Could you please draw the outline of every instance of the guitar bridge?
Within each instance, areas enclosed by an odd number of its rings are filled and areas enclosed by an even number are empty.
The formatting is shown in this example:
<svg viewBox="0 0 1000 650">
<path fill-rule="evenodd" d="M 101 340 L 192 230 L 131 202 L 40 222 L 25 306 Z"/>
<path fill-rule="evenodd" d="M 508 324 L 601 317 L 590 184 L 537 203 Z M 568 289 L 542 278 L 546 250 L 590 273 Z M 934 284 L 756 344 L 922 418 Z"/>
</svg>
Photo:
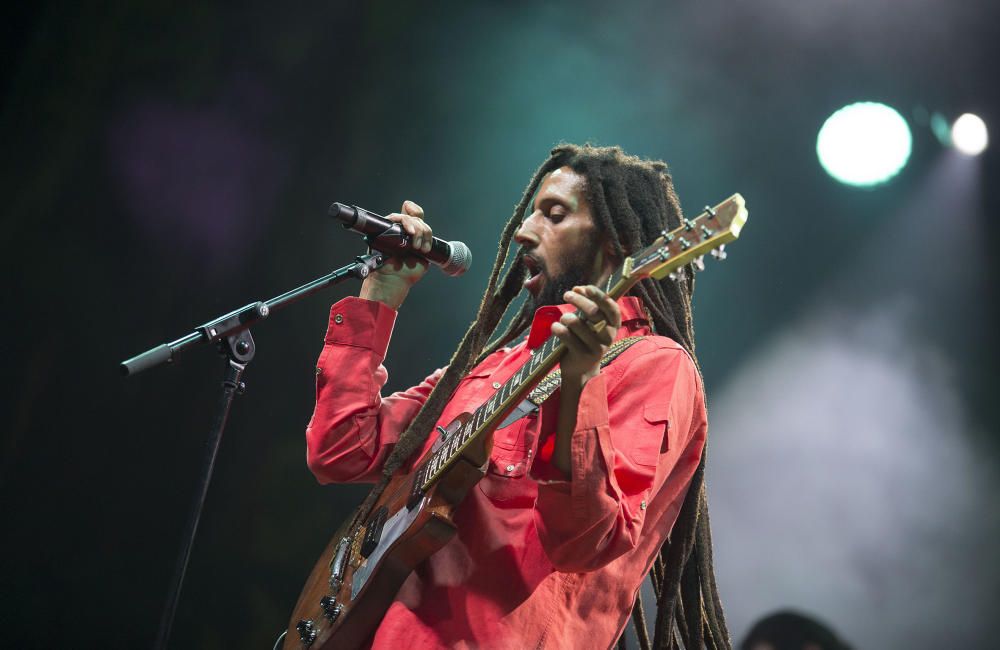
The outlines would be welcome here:
<svg viewBox="0 0 1000 650">
<path fill-rule="evenodd" d="M 350 538 L 346 537 L 341 539 L 337 546 L 336 551 L 330 565 L 331 574 L 329 580 L 329 584 L 332 591 L 338 592 L 342 584 L 347 562 L 347 556 L 351 545 Z"/>
</svg>

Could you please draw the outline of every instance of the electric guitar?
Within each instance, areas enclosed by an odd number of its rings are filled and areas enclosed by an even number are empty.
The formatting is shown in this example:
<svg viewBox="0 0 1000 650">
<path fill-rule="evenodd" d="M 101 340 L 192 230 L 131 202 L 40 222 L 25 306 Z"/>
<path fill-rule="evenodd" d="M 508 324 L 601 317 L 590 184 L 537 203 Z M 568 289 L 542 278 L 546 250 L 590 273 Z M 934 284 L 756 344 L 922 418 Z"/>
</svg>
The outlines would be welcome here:
<svg viewBox="0 0 1000 650">
<path fill-rule="evenodd" d="M 566 348 L 556 336 L 550 336 L 512 377 L 472 413 L 462 414 L 445 429 L 437 445 L 409 474 L 401 472 L 392 478 L 365 521 L 352 536 L 342 529 L 336 534 L 317 562 L 302 591 L 285 635 L 283 650 L 314 648 L 324 650 L 357 648 L 372 635 L 405 579 L 419 563 L 441 548 L 457 533 L 451 516 L 466 494 L 485 474 L 492 447 L 493 431 L 560 359 Z M 708 208 L 673 231 L 665 232 L 649 246 L 626 259 L 605 285 L 606 294 L 617 300 L 642 278 L 673 277 L 684 264 L 702 268 L 705 253 L 724 260 L 724 245 L 738 237 L 748 215 L 742 195 L 735 194 L 713 208 Z M 607 325 L 602 321 L 591 326 L 599 330 Z"/>
</svg>

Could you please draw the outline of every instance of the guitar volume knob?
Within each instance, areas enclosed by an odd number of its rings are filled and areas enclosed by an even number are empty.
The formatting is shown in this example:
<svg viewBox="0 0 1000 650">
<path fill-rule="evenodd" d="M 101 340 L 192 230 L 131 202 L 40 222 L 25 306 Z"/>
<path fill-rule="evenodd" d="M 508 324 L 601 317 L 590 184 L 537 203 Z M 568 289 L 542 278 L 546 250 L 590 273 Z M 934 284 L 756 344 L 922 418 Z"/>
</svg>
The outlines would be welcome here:
<svg viewBox="0 0 1000 650">
<path fill-rule="evenodd" d="M 303 619 L 298 622 L 296 629 L 304 646 L 309 647 L 316 639 L 318 632 L 313 621 L 308 619 Z"/>
<path fill-rule="evenodd" d="M 320 603 L 325 615 L 331 622 L 335 622 L 341 613 L 343 608 L 341 604 L 337 603 L 336 598 L 328 595 L 321 598 Z"/>
</svg>

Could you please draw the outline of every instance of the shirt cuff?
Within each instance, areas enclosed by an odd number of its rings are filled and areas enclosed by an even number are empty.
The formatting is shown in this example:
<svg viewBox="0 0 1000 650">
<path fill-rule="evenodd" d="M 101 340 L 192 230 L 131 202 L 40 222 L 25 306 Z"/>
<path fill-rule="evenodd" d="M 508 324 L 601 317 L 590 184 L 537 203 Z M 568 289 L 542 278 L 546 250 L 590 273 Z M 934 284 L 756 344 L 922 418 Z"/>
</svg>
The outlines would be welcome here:
<svg viewBox="0 0 1000 650">
<path fill-rule="evenodd" d="M 346 297 L 333 305 L 330 311 L 329 322 L 325 338 L 327 344 L 347 345 L 371 350 L 381 358 L 385 357 L 392 332 L 397 312 L 378 301 L 371 301 L 356 297 Z"/>
</svg>

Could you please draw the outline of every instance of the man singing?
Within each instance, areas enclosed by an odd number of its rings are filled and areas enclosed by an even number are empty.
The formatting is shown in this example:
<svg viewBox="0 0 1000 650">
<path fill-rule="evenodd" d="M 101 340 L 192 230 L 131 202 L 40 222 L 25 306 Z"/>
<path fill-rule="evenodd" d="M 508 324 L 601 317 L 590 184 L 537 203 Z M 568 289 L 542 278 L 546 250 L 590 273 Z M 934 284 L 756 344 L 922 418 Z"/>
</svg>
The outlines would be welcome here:
<svg viewBox="0 0 1000 650">
<path fill-rule="evenodd" d="M 712 572 L 710 536 L 703 482 L 706 417 L 703 386 L 696 362 L 690 303 L 694 283 L 689 269 L 677 280 L 644 280 L 616 302 L 600 289 L 626 257 L 682 223 L 680 206 L 665 164 L 626 155 L 618 148 L 565 145 L 555 148 L 535 174 L 501 236 L 498 256 L 478 313 L 447 368 L 433 373 L 418 386 L 382 398 L 379 391 L 388 378 L 383 363 L 397 311 L 427 266 L 413 258 L 393 261 L 365 280 L 359 298 L 347 298 L 334 305 L 317 369 L 317 403 L 306 433 L 309 467 L 321 482 L 380 482 L 384 471 L 411 465 L 431 448 L 441 427 L 488 400 L 550 334 L 559 338 L 568 348 L 560 363 L 561 387 L 535 412 L 497 431 L 486 474 L 454 512 L 457 534 L 407 578 L 371 639 L 372 648 L 610 648 L 620 639 L 631 614 L 644 647 L 650 646 L 637 591 L 649 573 L 658 599 L 652 647 L 667 649 L 678 635 L 687 648 L 730 647 Z M 389 219 L 402 225 L 418 250 L 430 250 L 431 230 L 419 206 L 409 201 Z M 602 359 L 612 342 L 627 337 L 641 337 L 602 369 Z M 505 331 L 498 331 L 502 315 L 522 289 L 528 297 Z M 512 240 L 521 248 L 507 273 L 501 274 Z"/>
</svg>

